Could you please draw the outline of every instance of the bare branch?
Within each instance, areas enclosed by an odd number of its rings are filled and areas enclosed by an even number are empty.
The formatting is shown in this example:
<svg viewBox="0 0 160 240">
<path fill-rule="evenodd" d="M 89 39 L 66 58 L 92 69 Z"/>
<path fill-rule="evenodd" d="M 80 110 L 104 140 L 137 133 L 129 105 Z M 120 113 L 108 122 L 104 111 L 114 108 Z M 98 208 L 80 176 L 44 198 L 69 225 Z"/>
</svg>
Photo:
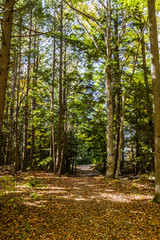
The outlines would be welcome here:
<svg viewBox="0 0 160 240">
<path fill-rule="evenodd" d="M 21 28 L 23 28 L 30 31 L 37 33 L 42 33 L 40 32 L 39 32 L 33 29 L 29 28 L 25 26 L 14 23 L 12 24 Z M 51 32 L 51 31 L 50 30 L 50 32 Z"/>
<path fill-rule="evenodd" d="M 78 20 L 80 24 L 84 29 L 85 31 L 93 42 L 95 46 L 100 53 L 103 59 L 106 60 L 106 58 L 102 51 L 98 45 L 95 39 L 90 33 L 81 20 L 78 18 Z"/>
<path fill-rule="evenodd" d="M 99 0 L 98 0 L 101 5 L 102 5 L 106 12 L 108 11 L 108 9 L 106 5 L 105 5 L 103 1 Z"/>
<path fill-rule="evenodd" d="M 89 19 L 95 22 L 99 28 L 100 28 L 103 33 L 104 33 L 104 30 L 102 26 L 98 21 L 98 20 L 89 14 L 84 12 L 83 12 L 80 10 L 74 7 L 73 4 L 69 4 L 66 0 L 61 0 L 64 2 L 73 10 L 79 14 L 87 18 L 88 19 Z"/>
<path fill-rule="evenodd" d="M 33 1 L 26 3 L 28 4 L 22 5 L 18 3 L 18 0 L 15 1 L 15 2 L 15 4 L 16 4 L 20 6 L 19 8 L 15 8 L 14 11 L 16 11 L 16 12 L 24 9 L 29 7 L 30 6 L 34 6 L 32 5 L 38 1 Z"/>
</svg>

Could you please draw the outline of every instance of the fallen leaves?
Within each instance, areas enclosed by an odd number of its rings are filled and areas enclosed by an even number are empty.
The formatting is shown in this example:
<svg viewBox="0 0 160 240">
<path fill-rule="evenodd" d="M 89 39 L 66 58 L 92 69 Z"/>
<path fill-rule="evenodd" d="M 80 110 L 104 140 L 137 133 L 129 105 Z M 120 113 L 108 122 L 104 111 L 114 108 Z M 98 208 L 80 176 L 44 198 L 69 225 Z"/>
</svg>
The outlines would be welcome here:
<svg viewBox="0 0 160 240">
<path fill-rule="evenodd" d="M 57 177 L 50 173 L 37 172 L 24 173 L 17 177 L 6 176 L 5 178 L 1 177 L 0 202 L 0 240 L 32 240 L 73 239 L 77 240 L 102 239 L 108 240 L 121 239 L 125 240 L 130 239 L 136 240 L 141 239 L 145 240 L 152 239 L 150 240 L 160 239 L 160 212 L 159 205 L 151 201 L 153 197 L 154 191 L 153 183 L 146 180 L 140 180 L 135 182 L 130 180 L 118 180 L 106 179 L 100 176 L 92 177 Z"/>
</svg>

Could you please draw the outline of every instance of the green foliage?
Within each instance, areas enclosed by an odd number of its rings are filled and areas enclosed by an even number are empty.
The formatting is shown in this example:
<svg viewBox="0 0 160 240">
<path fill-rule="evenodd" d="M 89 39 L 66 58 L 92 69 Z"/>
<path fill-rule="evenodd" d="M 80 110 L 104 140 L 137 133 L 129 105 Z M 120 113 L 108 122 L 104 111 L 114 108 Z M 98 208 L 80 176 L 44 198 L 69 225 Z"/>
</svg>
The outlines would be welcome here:
<svg viewBox="0 0 160 240">
<path fill-rule="evenodd" d="M 14 198 L 10 198 L 8 201 L 8 207 L 12 207 L 15 208 L 19 205 L 17 204 L 20 204 L 20 199 L 16 197 L 12 197 Z"/>
<path fill-rule="evenodd" d="M 152 201 L 154 203 L 160 204 L 160 200 L 155 196 Z"/>
<path fill-rule="evenodd" d="M 41 169 L 46 169 L 52 159 L 52 156 L 51 158 L 50 156 L 42 160 L 38 163 L 37 162 L 37 166 Z"/>
<path fill-rule="evenodd" d="M 76 15 L 64 2 L 63 15 L 63 35 L 60 30 L 61 22 L 60 15 L 61 1 L 44 1 L 39 0 L 34 2 L 20 0 L 15 6 L 16 15 L 14 13 L 13 35 L 11 47 L 11 59 L 7 91 L 3 130 L 2 149 L 2 164 L 14 164 L 16 134 L 15 136 L 16 122 L 18 127 L 17 142 L 18 148 L 17 152 L 19 165 L 21 164 L 24 153 L 24 135 L 25 123 L 27 127 L 27 147 L 28 161 L 33 153 L 33 159 L 28 162 L 28 169 L 47 169 L 52 159 L 51 154 L 51 123 L 54 119 L 55 150 L 57 153 L 59 117 L 59 99 L 60 57 L 60 41 L 62 37 L 63 53 L 62 69 L 63 68 L 62 78 L 63 99 L 65 90 L 67 105 L 63 105 L 63 113 L 67 108 L 66 159 L 71 165 L 75 160 L 78 164 L 87 163 L 96 163 L 102 166 L 107 159 L 106 140 L 107 110 L 105 86 L 105 73 L 107 54 L 107 45 L 105 33 L 108 22 L 103 4 L 90 1 L 73 1 L 73 5 L 79 9 L 94 17 L 96 22 L 79 15 L 81 21 L 77 20 Z M 122 113 L 122 98 L 127 90 L 131 91 L 127 97 L 126 102 L 123 137 L 123 154 L 122 172 L 135 174 L 154 171 L 153 160 L 154 155 L 152 109 L 152 89 L 149 54 L 148 26 L 147 24 L 142 39 L 142 30 L 147 20 L 146 1 L 116 0 L 112 2 L 111 27 L 111 58 L 108 63 L 111 67 L 111 83 L 114 113 L 114 146 L 116 141 L 117 117 L 116 113 L 118 104 L 118 90 L 120 94 L 120 100 L 118 121 L 120 121 Z M 54 85 L 54 111 L 51 110 L 51 101 L 52 85 Z M 144 70 L 144 62 L 142 51 L 142 44 L 145 48 L 146 67 Z M 134 62 L 136 53 L 138 53 L 134 76 L 132 76 Z M 63 146 L 64 129 L 62 130 L 62 150 Z M 159 1 L 156 1 L 157 11 L 159 8 Z M 27 123 L 24 121 L 27 110 Z M 32 11 L 32 22 L 29 21 Z M 55 52 L 55 59 L 53 64 L 53 56 Z M 30 67 L 28 70 L 29 60 L 30 55 Z M 62 126 L 65 121 L 63 116 Z M 28 104 L 26 111 L 26 100 Z M 2 12 L 0 8 L 0 17 Z M 32 141 L 34 137 L 34 145 Z"/>
<path fill-rule="evenodd" d="M 28 182 L 27 185 L 29 187 L 34 187 L 41 186 L 41 181 L 37 179 L 35 179 L 33 180 Z"/>
<path fill-rule="evenodd" d="M 33 198 L 35 200 L 39 200 L 39 196 L 35 193 L 33 191 L 30 195 L 32 199 Z"/>
</svg>

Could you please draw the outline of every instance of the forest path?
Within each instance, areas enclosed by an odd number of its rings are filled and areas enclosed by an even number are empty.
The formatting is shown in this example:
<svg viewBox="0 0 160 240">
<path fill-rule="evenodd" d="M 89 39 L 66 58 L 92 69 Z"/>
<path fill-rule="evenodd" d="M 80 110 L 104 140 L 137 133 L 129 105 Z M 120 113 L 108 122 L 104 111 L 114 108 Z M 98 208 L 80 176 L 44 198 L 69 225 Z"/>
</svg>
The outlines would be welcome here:
<svg viewBox="0 0 160 240">
<path fill-rule="evenodd" d="M 90 165 L 77 165 L 76 168 L 76 176 L 79 177 L 84 177 L 99 176 L 100 174 L 101 173 L 97 171 L 99 170 L 96 170 L 94 165 L 92 164 L 88 164 Z"/>
<path fill-rule="evenodd" d="M 89 167 L 79 168 L 81 172 L 80 177 L 68 177 L 64 176 L 58 177 L 51 173 L 39 172 L 31 172 L 23 173 L 17 176 L 13 176 L 9 175 L 5 176 L 0 175 L 0 240 L 58 240 L 60 239 L 65 240 L 117 240 L 137 240 L 160 239 L 160 209 L 158 204 L 151 202 L 154 195 L 154 184 L 146 180 L 135 180 L 137 181 L 106 179 L 101 176 L 85 176 L 86 171 L 92 172 Z M 82 172 L 85 174 L 82 176 Z"/>
</svg>

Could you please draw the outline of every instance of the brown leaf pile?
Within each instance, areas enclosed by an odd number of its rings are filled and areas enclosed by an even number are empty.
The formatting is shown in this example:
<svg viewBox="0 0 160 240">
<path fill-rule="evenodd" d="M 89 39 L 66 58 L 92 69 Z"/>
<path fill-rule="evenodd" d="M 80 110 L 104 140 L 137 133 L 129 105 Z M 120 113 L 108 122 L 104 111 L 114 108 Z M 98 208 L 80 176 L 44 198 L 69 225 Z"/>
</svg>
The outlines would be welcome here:
<svg viewBox="0 0 160 240">
<path fill-rule="evenodd" d="M 106 179 L 102 176 L 88 177 L 57 177 L 50 173 L 38 172 L 27 172 L 14 177 L 12 176 L 0 176 L 0 240 L 19 240 L 23 239 L 30 240 L 47 240 L 60 239 L 69 240 L 73 239 L 78 240 L 100 239 L 113 240 L 133 240 L 156 240 L 160 239 L 160 209 L 158 204 L 152 202 L 154 191 L 154 184 L 146 180 L 118 180 Z"/>
</svg>

